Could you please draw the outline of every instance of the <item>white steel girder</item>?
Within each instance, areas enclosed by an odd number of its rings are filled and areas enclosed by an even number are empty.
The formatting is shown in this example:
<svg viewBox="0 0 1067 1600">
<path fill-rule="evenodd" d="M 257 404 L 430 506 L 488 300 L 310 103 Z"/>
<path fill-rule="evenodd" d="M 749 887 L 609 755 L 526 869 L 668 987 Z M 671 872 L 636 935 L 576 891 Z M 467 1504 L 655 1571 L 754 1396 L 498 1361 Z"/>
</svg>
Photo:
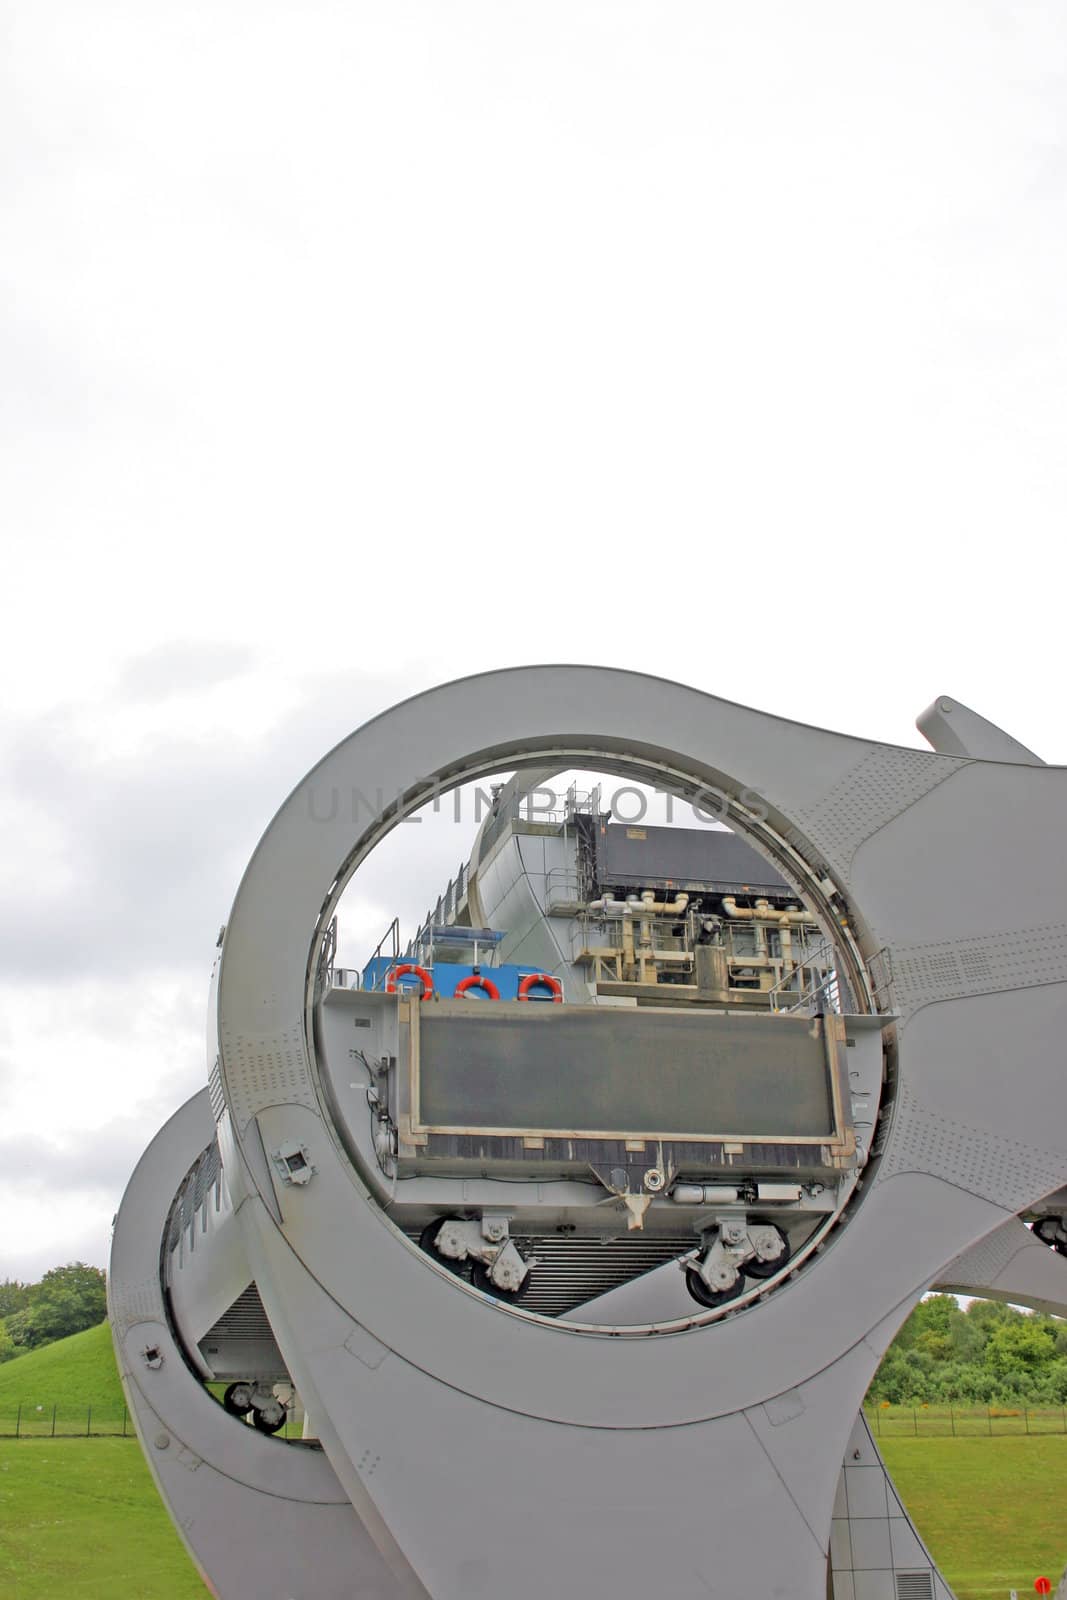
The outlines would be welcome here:
<svg viewBox="0 0 1067 1600">
<path fill-rule="evenodd" d="M 806 727 L 635 673 L 585 667 L 542 667 L 486 674 L 424 693 L 367 724 L 331 752 L 290 796 L 263 838 L 242 881 L 224 937 L 213 1000 L 223 1156 L 255 1278 L 283 1353 L 341 1484 L 406 1592 L 447 1600 L 486 1595 L 531 1600 L 547 1587 L 624 1599 L 741 1593 L 756 1574 L 765 1595 L 823 1600 L 840 1471 L 862 1398 L 887 1343 L 918 1297 L 981 1240 L 1067 1181 L 1067 1086 L 1062 1071 L 1067 942 L 1063 911 L 1067 863 L 1056 842 L 1066 796 L 1064 775 L 951 702 L 936 702 L 926 726 L 945 754 L 898 748 Z M 624 1337 L 526 1317 L 456 1283 L 404 1240 L 364 1190 L 323 1115 L 310 1043 L 309 992 L 321 935 L 347 878 L 390 824 L 453 782 L 521 765 L 616 770 L 685 794 L 711 789 L 829 921 L 844 918 L 883 1004 L 899 1018 L 891 1121 L 860 1198 L 821 1256 L 766 1299 L 722 1321 L 656 1336 Z M 290 1140 L 312 1153 L 314 1181 L 283 1187 L 264 1153 Z M 351 795 L 400 796 L 380 821 L 354 823 Z"/>
<path fill-rule="evenodd" d="M 320 1450 L 288 1447 L 229 1416 L 204 1388 L 176 1340 L 166 1306 L 160 1272 L 161 1247 L 173 1197 L 192 1163 L 216 1134 L 206 1088 L 179 1110 L 154 1137 L 131 1178 L 115 1221 L 108 1285 L 109 1317 L 127 1405 L 156 1484 L 198 1569 L 220 1600 L 372 1600 L 416 1600 L 423 1590 L 397 1582 L 354 1510 L 326 1455 Z"/>
</svg>

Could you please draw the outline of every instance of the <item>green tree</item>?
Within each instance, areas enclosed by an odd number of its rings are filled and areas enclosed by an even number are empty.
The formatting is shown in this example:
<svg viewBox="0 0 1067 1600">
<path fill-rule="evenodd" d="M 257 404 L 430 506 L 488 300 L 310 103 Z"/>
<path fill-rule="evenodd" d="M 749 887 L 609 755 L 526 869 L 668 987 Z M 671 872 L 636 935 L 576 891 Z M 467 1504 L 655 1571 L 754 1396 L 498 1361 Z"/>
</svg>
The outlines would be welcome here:
<svg viewBox="0 0 1067 1600">
<path fill-rule="evenodd" d="M 1042 1375 L 1043 1381 L 1046 1386 L 1046 1397 L 1049 1403 L 1063 1405 L 1067 1404 L 1067 1357 L 1059 1356 L 1044 1371 Z"/>
<path fill-rule="evenodd" d="M 28 1305 L 30 1296 L 31 1286 L 13 1279 L 5 1279 L 0 1284 L 0 1319 L 4 1319 L 10 1315 L 23 1309 Z"/>
<path fill-rule="evenodd" d="M 930 1296 L 917 1305 L 894 1339 L 895 1347 L 905 1351 L 916 1350 L 932 1356 L 939 1361 L 947 1361 L 958 1353 L 965 1336 L 966 1319 L 954 1296 L 937 1294 Z"/>
<path fill-rule="evenodd" d="M 892 1404 L 908 1404 L 912 1399 L 912 1371 L 902 1350 L 891 1346 L 880 1366 L 870 1390 L 871 1397 L 878 1400 L 884 1400 Z"/>
<path fill-rule="evenodd" d="M 983 1359 L 984 1364 L 1002 1378 L 1031 1378 L 1052 1363 L 1056 1356 L 1056 1338 L 1051 1328 L 1043 1325 L 1040 1319 L 1032 1317 L 1021 1317 L 1017 1322 L 1006 1322 L 995 1328 L 986 1344 Z"/>
<path fill-rule="evenodd" d="M 7 1361 L 19 1353 L 5 1326 L 4 1322 L 0 1320 L 0 1363 Z"/>
<path fill-rule="evenodd" d="M 49 1343 L 97 1324 L 106 1316 L 106 1278 L 102 1269 L 75 1262 L 46 1271 L 39 1283 L 31 1286 L 29 1306 L 7 1319 L 8 1334 L 17 1345 L 33 1347 Z"/>
<path fill-rule="evenodd" d="M 9 1316 L 4 1323 L 5 1331 L 15 1348 L 17 1353 L 23 1348 L 29 1347 L 28 1326 L 28 1320 L 30 1315 L 29 1308 Z"/>
<path fill-rule="evenodd" d="M 967 1307 L 965 1315 L 970 1326 L 975 1330 L 983 1346 L 998 1325 L 1018 1319 L 1022 1314 L 1013 1307 L 1001 1302 L 986 1300 L 972 1300 Z"/>
<path fill-rule="evenodd" d="M 995 1402 L 1019 1404 L 1067 1404 L 1067 1321 L 1041 1314 L 1025 1313 L 1009 1305 L 987 1301 L 971 1301 L 963 1311 L 953 1295 L 931 1295 L 914 1309 L 886 1354 L 869 1392 L 873 1400 L 905 1405 L 933 1403 L 989 1404 Z"/>
</svg>

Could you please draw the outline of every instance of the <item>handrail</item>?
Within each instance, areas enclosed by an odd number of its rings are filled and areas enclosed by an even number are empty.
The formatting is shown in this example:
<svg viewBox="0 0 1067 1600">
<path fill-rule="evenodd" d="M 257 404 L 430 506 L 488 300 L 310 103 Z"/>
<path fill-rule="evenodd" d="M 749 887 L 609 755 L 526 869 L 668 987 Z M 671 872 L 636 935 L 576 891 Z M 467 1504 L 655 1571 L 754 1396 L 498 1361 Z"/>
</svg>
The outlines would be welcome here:
<svg viewBox="0 0 1067 1600">
<path fill-rule="evenodd" d="M 336 915 L 329 923 L 322 941 L 316 971 L 316 995 L 320 995 L 324 988 L 332 986 L 337 946 L 337 920 Z"/>
<path fill-rule="evenodd" d="M 580 879 L 577 871 L 566 865 L 550 867 L 545 875 L 545 909 L 549 910 L 553 905 L 561 903 L 577 905 L 580 901 Z"/>
<path fill-rule="evenodd" d="M 831 943 L 826 941 L 816 950 L 790 968 L 767 992 L 771 1010 L 788 1014 L 813 1005 L 822 995 L 826 995 L 831 1011 L 840 1012 L 840 995 L 836 967 L 836 954 Z M 814 970 L 823 970 L 823 977 L 809 987 L 805 987 L 805 975 Z M 776 1002 L 785 996 L 796 997 L 791 1005 L 781 1006 Z"/>
<path fill-rule="evenodd" d="M 818 984 L 809 990 L 804 990 L 795 1004 L 781 1009 L 783 1015 L 795 1013 L 803 1007 L 811 1006 L 822 994 L 826 993 L 829 1003 L 829 1009 L 835 1013 L 840 1013 L 840 1004 L 836 970 L 830 970 Z M 778 1006 L 772 1006 L 772 1010 L 779 1010 Z"/>
<path fill-rule="evenodd" d="M 387 942 L 391 944 L 391 948 L 386 958 L 390 963 L 394 964 L 400 960 L 400 943 L 399 918 L 395 916 L 375 949 L 366 965 L 370 966 L 380 958 Z M 384 971 L 375 978 L 372 988 L 376 988 L 384 983 L 385 975 Z"/>
</svg>

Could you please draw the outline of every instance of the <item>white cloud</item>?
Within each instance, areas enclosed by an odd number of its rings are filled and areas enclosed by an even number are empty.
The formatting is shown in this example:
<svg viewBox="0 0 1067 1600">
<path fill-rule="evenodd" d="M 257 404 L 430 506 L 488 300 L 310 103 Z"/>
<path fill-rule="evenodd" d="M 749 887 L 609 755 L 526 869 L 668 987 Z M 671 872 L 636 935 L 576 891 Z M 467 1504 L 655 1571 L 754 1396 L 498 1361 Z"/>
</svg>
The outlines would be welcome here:
<svg viewBox="0 0 1067 1600">
<path fill-rule="evenodd" d="M 254 658 L 247 646 L 234 643 L 169 641 L 126 663 L 119 682 L 119 692 L 134 700 L 162 700 L 198 694 L 206 689 L 214 689 L 247 673 L 253 668 Z"/>
<path fill-rule="evenodd" d="M 532 8 L 506 0 L 192 4 L 181 7 L 13 0 L 0 68 L 0 196 L 9 224 L 0 268 L 5 619 L 0 635 L 0 816 L 6 833 L 0 973 L 10 1035 L 0 1087 L 42 1137 L 68 1150 L 86 1103 L 68 1022 L 75 1015 L 100 1106 L 136 1102 L 146 1138 L 162 1102 L 136 1093 L 135 1071 L 171 1085 L 200 1080 L 198 1012 L 213 939 L 256 838 L 295 780 L 352 726 L 402 695 L 464 672 L 529 660 L 601 661 L 647 670 L 804 720 L 913 743 L 912 718 L 938 692 L 957 694 L 1052 760 L 1067 750 L 1061 691 L 1067 247 L 1067 21 L 1057 4 L 760 5 L 581 0 Z M 424 872 L 366 881 L 354 939 L 410 897 L 418 915 L 437 887 L 445 843 Z M 51 1190 L 35 1236 L 61 1260 L 71 1219 Z"/>
</svg>

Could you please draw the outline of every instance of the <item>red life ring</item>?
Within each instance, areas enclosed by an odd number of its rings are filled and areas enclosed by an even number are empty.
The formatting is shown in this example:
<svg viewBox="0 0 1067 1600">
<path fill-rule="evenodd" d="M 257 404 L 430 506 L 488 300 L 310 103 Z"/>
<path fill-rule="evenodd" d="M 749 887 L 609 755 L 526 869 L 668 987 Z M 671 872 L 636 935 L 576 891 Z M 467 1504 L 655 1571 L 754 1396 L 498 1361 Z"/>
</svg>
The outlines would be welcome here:
<svg viewBox="0 0 1067 1600">
<path fill-rule="evenodd" d="M 553 1003 L 563 1003 L 562 985 L 558 979 L 548 974 L 540 973 L 528 975 L 521 980 L 518 990 L 518 1000 L 523 1001 L 529 1001 L 531 997 L 529 991 L 536 986 L 543 986 L 550 989 Z"/>
<path fill-rule="evenodd" d="M 472 974 L 456 985 L 454 992 L 455 997 L 463 996 L 470 990 L 476 988 L 482 989 L 490 1000 L 499 1000 L 500 996 L 498 988 L 490 979 L 478 974 Z"/>
<path fill-rule="evenodd" d="M 398 980 L 408 975 L 413 975 L 419 978 L 422 986 L 420 999 L 424 1000 L 433 993 L 433 980 L 429 971 L 422 966 L 411 963 L 404 963 L 391 970 L 388 976 L 386 986 L 386 992 L 391 994 L 396 992 Z"/>
</svg>

